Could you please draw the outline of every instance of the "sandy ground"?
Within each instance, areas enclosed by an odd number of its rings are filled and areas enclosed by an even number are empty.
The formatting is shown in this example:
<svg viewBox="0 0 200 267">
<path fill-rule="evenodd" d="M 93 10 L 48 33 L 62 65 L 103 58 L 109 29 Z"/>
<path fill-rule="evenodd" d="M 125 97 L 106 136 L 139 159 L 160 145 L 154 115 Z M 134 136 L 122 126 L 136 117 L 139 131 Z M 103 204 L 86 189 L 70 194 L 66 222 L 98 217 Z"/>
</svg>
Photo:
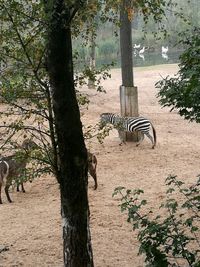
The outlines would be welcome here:
<svg viewBox="0 0 200 267">
<path fill-rule="evenodd" d="M 196 180 L 196 175 L 200 173 L 199 168 L 199 159 L 200 143 L 198 139 L 200 131 L 200 125 L 183 120 L 176 112 L 170 113 L 168 108 L 161 109 L 156 98 L 156 90 L 154 84 L 161 76 L 172 75 L 177 71 L 177 65 L 164 65 L 144 68 L 135 68 L 134 73 L 135 85 L 138 86 L 140 114 L 150 119 L 156 128 L 158 141 L 156 149 L 152 150 L 149 140 L 145 139 L 141 146 L 137 147 L 132 143 L 120 146 L 117 132 L 113 130 L 102 145 L 96 142 L 91 143 L 91 151 L 96 153 L 98 160 L 98 181 L 99 185 L 97 191 L 93 190 L 93 180 L 89 177 L 89 197 L 91 213 L 91 230 L 95 267 L 144 267 L 144 257 L 138 255 L 138 245 L 135 232 L 132 232 L 131 227 L 126 221 L 126 216 L 121 213 L 118 206 L 119 202 L 117 198 L 111 198 L 115 187 L 122 186 L 129 188 L 143 188 L 145 192 L 145 198 L 149 200 L 150 206 L 154 207 L 160 204 L 164 197 L 165 191 L 164 181 L 168 174 L 176 174 L 188 184 Z M 0 207 L 0 245 L 7 246 L 9 250 L 0 253 L 0 267 L 22 266 L 31 267 L 62 267 L 62 238 L 60 214 L 60 203 L 58 186 L 52 177 L 43 177 L 31 183 L 26 184 L 26 194 L 14 192 L 10 195 L 14 201 L 12 205 L 8 203 L 3 192 L 3 203 Z M 87 124 L 98 122 L 100 112 L 119 112 L 119 86 L 121 82 L 120 69 L 112 70 L 112 78 L 104 83 L 107 94 L 98 94 L 91 90 L 84 89 L 90 96 L 91 103 L 83 118 Z"/>
</svg>

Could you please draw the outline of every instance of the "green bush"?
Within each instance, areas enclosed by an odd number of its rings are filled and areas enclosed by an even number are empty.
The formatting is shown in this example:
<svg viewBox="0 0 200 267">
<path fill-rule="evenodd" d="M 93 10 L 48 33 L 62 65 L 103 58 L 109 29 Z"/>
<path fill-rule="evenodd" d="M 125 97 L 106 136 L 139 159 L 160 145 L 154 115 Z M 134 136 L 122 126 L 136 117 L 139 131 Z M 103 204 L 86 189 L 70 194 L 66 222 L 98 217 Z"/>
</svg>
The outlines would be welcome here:
<svg viewBox="0 0 200 267">
<path fill-rule="evenodd" d="M 126 211 L 128 217 L 127 221 L 132 224 L 133 230 L 137 230 L 138 232 L 137 238 L 140 243 L 139 254 L 145 254 L 146 267 L 169 267 L 167 266 L 180 267 L 187 266 L 196 267 L 200 267 L 200 243 L 198 229 L 199 231 L 200 215 L 200 176 L 198 176 L 198 181 L 193 185 L 189 187 L 183 187 L 184 183 L 178 180 L 176 176 L 169 176 L 166 180 L 166 184 L 169 188 L 166 192 L 166 199 L 165 203 L 161 204 L 160 208 L 164 209 L 165 214 L 164 218 L 159 214 L 155 216 L 151 210 L 146 212 L 143 208 L 147 203 L 147 201 L 143 199 L 141 201 L 141 194 L 144 194 L 143 190 L 128 190 L 123 187 L 119 187 L 115 189 L 113 196 L 117 195 L 121 196 L 121 202 L 120 206 L 122 212 Z"/>
<path fill-rule="evenodd" d="M 185 51 L 181 54 L 180 59 L 179 70 L 176 76 L 172 78 L 168 76 L 157 82 L 156 87 L 160 89 L 158 95 L 159 99 L 159 103 L 164 107 L 172 107 L 171 110 L 176 109 L 180 115 L 186 119 L 192 121 L 200 122 L 200 85 L 199 81 L 200 65 L 200 28 L 194 28 L 193 31 L 189 31 L 182 33 L 182 39 L 181 43 L 185 45 L 186 47 Z"/>
</svg>

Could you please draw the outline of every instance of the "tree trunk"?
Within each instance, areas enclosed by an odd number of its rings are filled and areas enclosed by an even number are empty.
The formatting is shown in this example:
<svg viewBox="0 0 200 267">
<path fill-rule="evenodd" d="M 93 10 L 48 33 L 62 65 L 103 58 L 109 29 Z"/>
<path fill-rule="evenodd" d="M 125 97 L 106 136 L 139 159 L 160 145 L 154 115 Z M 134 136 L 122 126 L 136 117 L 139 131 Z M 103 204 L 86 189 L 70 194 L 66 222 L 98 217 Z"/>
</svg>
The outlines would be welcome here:
<svg viewBox="0 0 200 267">
<path fill-rule="evenodd" d="M 122 82 L 122 84 L 120 87 L 120 96 L 121 116 L 129 116 L 138 117 L 138 100 L 137 87 L 134 86 L 133 77 L 133 70 L 132 47 L 132 39 L 131 22 L 128 17 L 127 11 L 126 9 L 125 0 L 124 0 L 121 8 L 120 15 L 120 37 L 121 59 Z M 121 138 L 125 141 L 138 141 L 138 134 L 134 133 L 120 132 Z"/>
<path fill-rule="evenodd" d="M 61 204 L 61 212 L 63 223 L 63 244 L 64 266 L 71 267 L 93 267 L 93 259 L 89 223 L 89 213 L 87 189 L 87 152 L 84 141 L 82 130 L 82 125 L 80 119 L 80 114 L 76 98 L 74 84 L 72 55 L 71 32 L 70 25 L 64 25 L 64 19 L 70 20 L 70 10 L 64 4 L 64 0 L 54 1 L 45 1 L 48 22 L 47 51 L 47 66 L 50 79 L 50 83 L 52 91 L 53 105 L 58 146 L 59 156 L 59 170 L 57 178 L 60 184 Z"/>
<path fill-rule="evenodd" d="M 132 52 L 132 38 L 131 25 L 131 21 L 129 21 L 127 12 L 125 9 L 125 4 L 121 7 L 120 16 L 120 38 L 121 58 L 121 62 L 122 80 L 122 84 L 123 86 L 132 87 L 133 85 L 133 71 Z"/>
<path fill-rule="evenodd" d="M 89 58 L 89 62 L 90 70 L 93 71 L 95 70 L 95 50 L 96 46 L 95 41 L 95 35 L 92 31 L 91 36 L 90 47 Z M 95 89 L 95 87 L 94 80 L 91 80 L 89 77 L 88 82 L 88 88 L 91 89 Z"/>
</svg>

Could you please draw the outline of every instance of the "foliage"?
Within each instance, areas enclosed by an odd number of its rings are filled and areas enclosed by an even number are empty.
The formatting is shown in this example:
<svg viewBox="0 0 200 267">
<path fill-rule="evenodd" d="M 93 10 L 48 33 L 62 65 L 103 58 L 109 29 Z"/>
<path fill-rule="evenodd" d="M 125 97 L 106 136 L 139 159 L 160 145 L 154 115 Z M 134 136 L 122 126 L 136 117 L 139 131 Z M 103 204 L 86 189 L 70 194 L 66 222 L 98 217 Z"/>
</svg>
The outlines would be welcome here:
<svg viewBox="0 0 200 267">
<path fill-rule="evenodd" d="M 111 63 L 106 65 L 102 65 L 99 69 L 95 69 L 93 70 L 89 67 L 86 65 L 82 71 L 81 73 L 77 73 L 75 76 L 75 85 L 76 87 L 86 85 L 87 83 L 87 79 L 90 79 L 93 83 L 97 92 L 102 92 L 106 93 L 106 92 L 102 85 L 101 87 L 101 82 L 102 80 L 106 80 L 107 78 L 111 78 L 111 74 L 109 73 L 110 69 L 110 67 L 114 66 L 114 62 Z"/>
<path fill-rule="evenodd" d="M 134 190 L 127 190 L 123 187 L 119 187 L 115 189 L 113 196 L 119 195 L 121 203 L 120 206 L 122 212 L 126 211 L 128 217 L 127 221 L 132 224 L 134 230 L 138 231 L 137 237 L 140 243 L 139 254 L 145 254 L 145 258 L 146 266 L 171 266 L 175 267 L 190 266 L 196 267 L 200 265 L 200 244 L 199 240 L 200 204 L 200 176 L 195 184 L 188 187 L 184 187 L 184 183 L 178 180 L 176 176 L 169 176 L 166 180 L 166 184 L 169 188 L 166 192 L 166 203 L 161 204 L 160 208 L 164 209 L 164 216 L 158 215 L 154 217 L 152 211 L 146 211 L 143 207 L 147 205 L 147 201 L 141 198 L 141 194 L 145 193 L 141 189 Z M 181 195 L 177 198 L 177 193 Z"/>
<path fill-rule="evenodd" d="M 58 159 L 57 142 L 52 101 L 52 94 L 47 70 L 46 57 L 46 31 L 44 5 L 43 1 L 23 1 L 10 0 L 12 1 L 0 0 L 0 7 L 1 24 L 0 41 L 0 60 L 1 84 L 0 99 L 5 105 L 5 109 L 2 109 L 0 113 L 1 122 L 0 126 L 2 139 L 0 148 L 7 154 L 13 149 L 12 141 L 21 143 L 24 135 L 31 136 L 35 139 L 39 146 L 37 150 L 38 155 L 33 159 L 38 163 L 34 165 L 40 167 L 41 172 L 51 172 L 55 174 L 59 172 Z M 65 0 L 64 4 L 72 9 L 71 20 L 66 22 L 66 14 L 63 14 L 63 27 L 65 23 L 70 24 L 74 38 L 81 37 L 85 40 L 82 44 L 87 44 L 91 37 L 91 34 L 95 34 L 97 27 L 100 23 L 111 22 L 119 25 L 118 17 L 121 6 L 121 0 L 117 1 L 109 0 L 97 1 L 99 0 L 85 2 L 81 1 Z M 79 86 L 82 86 L 88 78 L 94 81 L 97 91 L 104 91 L 100 84 L 101 80 L 109 77 L 108 66 L 102 66 L 102 68 L 91 70 L 88 66 L 86 61 L 86 66 L 81 71 L 77 68 L 75 79 L 75 83 L 77 86 L 77 96 L 82 113 L 89 103 L 87 95 L 80 93 Z M 146 22 L 149 19 L 150 12 L 157 23 L 161 23 L 161 19 L 165 14 L 165 8 L 172 4 L 172 0 L 152 1 L 143 0 L 141 1 L 127 1 L 127 11 L 135 10 L 143 13 Z M 108 133 L 103 130 L 98 135 L 94 131 L 99 125 L 95 125 L 93 130 L 91 126 L 85 126 L 86 131 L 85 136 L 87 138 L 93 136 L 102 142 L 102 137 Z M 74 54 L 74 66 L 79 57 L 78 55 Z"/>
<path fill-rule="evenodd" d="M 175 77 L 171 78 L 168 76 L 156 83 L 156 87 L 159 88 L 158 98 L 160 96 L 159 103 L 164 107 L 168 106 L 173 108 L 170 110 L 177 109 L 180 115 L 189 120 L 192 121 L 200 122 L 200 85 L 199 81 L 200 65 L 200 39 L 199 35 L 200 31 L 200 28 L 193 28 L 195 29 L 191 32 L 188 31 L 181 34 L 182 38 L 182 43 L 187 47 L 180 57 L 180 62 L 179 66 L 180 70 L 178 72 Z"/>
<path fill-rule="evenodd" d="M 46 66 L 45 17 L 42 1 L 13 1 L 1 1 L 0 3 L 1 25 L 0 42 L 1 82 L 0 99 L 5 108 L 1 108 L 0 114 L 1 122 L 0 126 L 1 132 L 1 136 L 0 149 L 6 154 L 16 150 L 14 143 L 21 143 L 23 138 L 30 137 L 34 138 L 38 145 L 37 150 L 34 155 L 30 155 L 32 160 L 31 166 L 34 177 L 43 173 L 53 173 L 55 176 L 58 171 L 58 153 L 57 142 L 52 101 L 52 95 Z M 88 105 L 89 101 L 87 95 L 81 94 L 78 87 L 83 85 L 89 75 L 94 80 L 98 91 L 104 91 L 100 84 L 101 79 L 105 79 L 110 76 L 108 70 L 108 66 L 104 66 L 99 70 L 89 71 L 87 65 L 80 74 L 75 75 L 75 83 L 77 86 L 77 99 L 82 110 Z M 93 129 L 90 126 L 90 135 L 87 130 L 87 137 L 92 138 Z M 33 175 L 28 176 L 33 180 Z M 31 174 L 31 169 L 27 171 Z M 95 137 L 98 133 L 94 133 Z"/>
</svg>

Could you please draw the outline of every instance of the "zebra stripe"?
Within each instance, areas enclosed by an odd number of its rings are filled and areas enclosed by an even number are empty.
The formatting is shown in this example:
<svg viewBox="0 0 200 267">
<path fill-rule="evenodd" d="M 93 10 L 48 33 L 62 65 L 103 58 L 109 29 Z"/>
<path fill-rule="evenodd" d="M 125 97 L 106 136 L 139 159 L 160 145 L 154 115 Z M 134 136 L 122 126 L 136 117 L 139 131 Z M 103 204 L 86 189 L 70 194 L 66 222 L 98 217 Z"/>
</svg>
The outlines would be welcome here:
<svg viewBox="0 0 200 267">
<path fill-rule="evenodd" d="M 149 120 L 143 117 L 120 117 L 119 115 L 111 113 L 104 113 L 100 115 L 101 119 L 101 123 L 105 123 L 103 124 L 109 123 L 113 124 L 113 125 L 118 131 L 135 132 L 140 132 L 141 134 L 141 138 L 137 144 L 138 146 L 143 140 L 145 135 L 151 140 L 152 144 L 152 148 L 154 148 L 156 144 L 156 133 L 155 129 L 152 124 Z M 150 131 L 152 127 L 153 137 L 151 136 Z"/>
<path fill-rule="evenodd" d="M 125 116 L 125 119 L 126 131 L 130 131 L 131 132 L 136 131 L 149 132 L 150 126 L 151 126 L 150 121 L 142 117 L 134 118 L 128 117 L 126 118 Z"/>
</svg>

